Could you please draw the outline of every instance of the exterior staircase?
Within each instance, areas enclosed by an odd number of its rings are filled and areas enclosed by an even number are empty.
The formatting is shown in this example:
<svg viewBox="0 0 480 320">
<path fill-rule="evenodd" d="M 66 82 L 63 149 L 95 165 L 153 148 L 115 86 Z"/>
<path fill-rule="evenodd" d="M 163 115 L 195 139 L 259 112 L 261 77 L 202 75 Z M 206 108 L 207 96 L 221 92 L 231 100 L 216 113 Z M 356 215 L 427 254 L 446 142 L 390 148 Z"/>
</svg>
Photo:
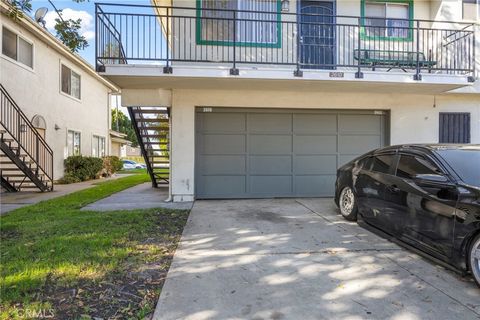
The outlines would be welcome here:
<svg viewBox="0 0 480 320">
<path fill-rule="evenodd" d="M 10 192 L 28 190 L 53 191 L 53 152 L 46 142 L 34 127 L 30 121 L 8 93 L 4 87 L 0 84 L 0 168 L 1 186 L 5 191 Z"/>
<path fill-rule="evenodd" d="M 152 107 L 129 107 L 128 110 L 139 144 L 148 172 L 152 181 L 153 188 L 169 184 L 170 170 L 170 119 L 170 113 L 168 108 Z"/>
</svg>

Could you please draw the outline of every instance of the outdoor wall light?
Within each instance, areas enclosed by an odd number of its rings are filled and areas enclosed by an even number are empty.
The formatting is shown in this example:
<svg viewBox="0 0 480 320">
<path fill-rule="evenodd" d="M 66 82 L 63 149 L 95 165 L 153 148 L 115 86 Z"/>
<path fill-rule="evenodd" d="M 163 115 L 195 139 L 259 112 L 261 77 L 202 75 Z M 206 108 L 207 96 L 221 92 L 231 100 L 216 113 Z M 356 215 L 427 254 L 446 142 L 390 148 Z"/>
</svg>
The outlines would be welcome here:
<svg viewBox="0 0 480 320">
<path fill-rule="evenodd" d="M 289 12 L 290 6 L 290 1 L 288 0 L 282 0 L 281 3 L 281 11 L 284 12 Z"/>
<path fill-rule="evenodd" d="M 61 129 L 60 126 L 59 127 L 56 123 L 54 127 L 54 128 L 56 131 Z"/>
<path fill-rule="evenodd" d="M 27 126 L 25 124 L 21 124 L 20 127 L 20 132 L 24 133 L 27 132 Z"/>
</svg>

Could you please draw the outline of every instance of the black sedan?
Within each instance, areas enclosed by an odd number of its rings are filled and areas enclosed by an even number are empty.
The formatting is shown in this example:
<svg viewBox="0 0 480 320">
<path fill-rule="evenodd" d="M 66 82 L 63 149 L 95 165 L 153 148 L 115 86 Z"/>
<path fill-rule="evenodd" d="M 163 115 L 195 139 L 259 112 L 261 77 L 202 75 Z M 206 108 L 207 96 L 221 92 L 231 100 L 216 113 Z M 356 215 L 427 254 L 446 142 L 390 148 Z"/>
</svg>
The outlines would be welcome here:
<svg viewBox="0 0 480 320">
<path fill-rule="evenodd" d="M 462 271 L 470 271 L 480 287 L 480 145 L 403 145 L 383 148 L 368 153 L 355 159 L 338 169 L 337 174 L 335 200 L 344 218 L 351 221 L 360 220 L 429 255 Z"/>
</svg>

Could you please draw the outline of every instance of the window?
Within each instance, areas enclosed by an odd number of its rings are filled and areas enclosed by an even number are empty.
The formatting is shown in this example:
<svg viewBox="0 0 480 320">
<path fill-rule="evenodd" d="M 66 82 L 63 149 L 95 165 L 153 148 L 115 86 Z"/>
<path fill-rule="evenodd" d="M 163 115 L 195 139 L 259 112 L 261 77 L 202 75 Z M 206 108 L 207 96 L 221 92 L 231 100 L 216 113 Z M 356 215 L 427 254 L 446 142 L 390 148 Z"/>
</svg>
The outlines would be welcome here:
<svg viewBox="0 0 480 320">
<path fill-rule="evenodd" d="M 441 174 L 441 171 L 434 164 L 427 160 L 420 157 L 408 155 L 401 155 L 397 168 L 396 173 L 397 176 L 403 178 L 411 179 L 415 177 L 415 175 L 422 174 Z"/>
<path fill-rule="evenodd" d="M 62 92 L 78 99 L 82 98 L 81 97 L 81 79 L 80 75 L 76 73 L 69 68 L 64 65 L 61 65 L 61 90 Z"/>
<path fill-rule="evenodd" d="M 373 158 L 371 157 L 367 157 L 362 159 L 358 161 L 358 167 L 364 170 L 370 170 L 372 163 Z"/>
<path fill-rule="evenodd" d="M 390 172 L 390 168 L 392 165 L 394 157 L 394 155 L 382 155 L 380 156 L 375 156 L 373 160 L 373 165 L 371 170 L 374 171 L 382 173 L 388 173 Z"/>
<path fill-rule="evenodd" d="M 386 1 L 379 1 L 367 0 L 362 2 L 362 13 L 364 29 L 364 35 L 368 37 L 391 39 L 400 39 L 411 40 L 412 38 L 413 1 L 404 0 Z"/>
<path fill-rule="evenodd" d="M 2 29 L 2 54 L 18 62 L 31 68 L 33 68 L 33 44 L 25 40 L 24 39 L 8 29 L 4 27 Z"/>
<path fill-rule="evenodd" d="M 68 156 L 81 155 L 81 133 L 76 131 L 70 130 L 68 130 L 67 137 L 67 142 Z"/>
<path fill-rule="evenodd" d="M 463 19 L 466 20 L 476 21 L 476 20 L 480 19 L 480 0 L 463 0 Z"/>
<path fill-rule="evenodd" d="M 464 113 L 451 112 L 447 113 L 439 113 L 439 143 L 470 143 L 470 113 Z"/>
<path fill-rule="evenodd" d="M 198 2 L 200 6 L 197 15 L 197 27 L 199 31 L 197 34 L 197 43 L 202 44 L 225 45 L 233 45 L 234 39 L 237 45 L 250 46 L 280 47 L 280 2 L 277 0 L 233 0 L 229 1 L 207 0 L 202 0 Z"/>
<path fill-rule="evenodd" d="M 92 156 L 95 157 L 104 157 L 105 155 L 105 138 L 103 137 L 98 136 L 94 135 L 92 141 Z"/>
</svg>

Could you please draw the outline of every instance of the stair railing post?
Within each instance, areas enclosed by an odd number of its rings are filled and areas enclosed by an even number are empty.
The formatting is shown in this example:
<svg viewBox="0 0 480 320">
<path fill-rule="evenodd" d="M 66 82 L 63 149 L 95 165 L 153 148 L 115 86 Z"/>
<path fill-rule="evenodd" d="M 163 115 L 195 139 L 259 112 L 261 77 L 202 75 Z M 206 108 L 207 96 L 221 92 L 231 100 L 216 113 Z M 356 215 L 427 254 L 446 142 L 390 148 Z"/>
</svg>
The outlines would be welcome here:
<svg viewBox="0 0 480 320">
<path fill-rule="evenodd" d="M 40 164 L 39 153 L 39 145 L 40 143 L 38 134 L 37 132 L 36 139 L 36 159 L 35 159 L 37 163 L 36 169 L 36 173 L 38 176 L 39 165 L 37 164 Z M 42 166 L 43 168 L 43 163 Z"/>
<path fill-rule="evenodd" d="M 163 73 L 168 74 L 172 74 L 173 70 L 171 66 L 170 55 L 170 50 L 172 49 L 173 43 L 173 37 L 171 36 L 170 23 L 170 7 L 167 7 L 166 10 L 166 65 L 163 69 Z M 144 31 L 145 33 L 145 29 L 144 27 Z"/>
<path fill-rule="evenodd" d="M 358 54 L 357 67 L 357 71 L 354 77 L 360 79 L 363 78 L 363 74 L 361 71 L 361 52 L 362 54 L 361 45 L 361 35 L 362 23 L 362 19 L 360 16 L 358 19 L 358 23 L 357 42 Z"/>
<path fill-rule="evenodd" d="M 416 23 L 416 73 L 414 76 L 414 80 L 418 81 L 422 80 L 422 77 L 420 73 L 421 72 L 420 67 L 420 29 L 419 31 L 420 25 L 420 20 L 417 20 Z"/>
<path fill-rule="evenodd" d="M 237 41 L 237 11 L 235 10 L 233 10 L 233 65 L 231 69 L 230 70 L 230 75 L 239 75 L 239 71 L 236 67 L 237 57 L 236 59 Z"/>
</svg>

